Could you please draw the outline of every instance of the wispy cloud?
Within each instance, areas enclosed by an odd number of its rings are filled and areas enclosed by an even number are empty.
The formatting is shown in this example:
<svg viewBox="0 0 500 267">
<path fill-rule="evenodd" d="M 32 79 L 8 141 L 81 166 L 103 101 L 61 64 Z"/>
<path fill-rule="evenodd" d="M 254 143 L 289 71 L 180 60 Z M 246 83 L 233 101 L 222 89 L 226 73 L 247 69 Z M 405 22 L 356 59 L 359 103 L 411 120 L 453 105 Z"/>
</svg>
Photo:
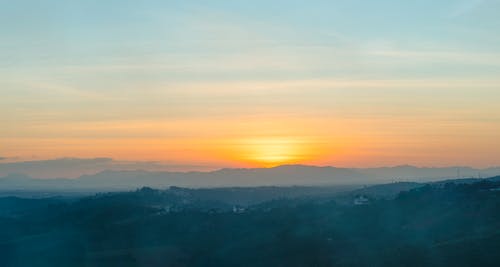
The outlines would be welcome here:
<svg viewBox="0 0 500 267">
<path fill-rule="evenodd" d="M 496 66 L 500 66 L 500 53 L 485 53 L 479 52 L 457 51 L 450 51 L 450 49 L 444 50 L 429 51 L 423 50 L 401 50 L 382 49 L 376 50 L 365 51 L 369 55 L 390 58 L 398 58 L 407 60 L 411 63 L 422 62 L 443 62 L 459 64 L 478 64 Z"/>
</svg>

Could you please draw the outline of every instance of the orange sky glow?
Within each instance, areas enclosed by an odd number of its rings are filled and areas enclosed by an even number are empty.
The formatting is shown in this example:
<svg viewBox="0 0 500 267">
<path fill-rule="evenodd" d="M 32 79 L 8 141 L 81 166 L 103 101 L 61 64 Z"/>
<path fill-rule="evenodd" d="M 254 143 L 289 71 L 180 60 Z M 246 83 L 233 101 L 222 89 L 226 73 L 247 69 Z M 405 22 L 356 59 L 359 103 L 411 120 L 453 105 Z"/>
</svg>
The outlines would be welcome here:
<svg viewBox="0 0 500 267">
<path fill-rule="evenodd" d="M 0 11 L 0 131 L 0 163 L 63 158 L 111 158 L 117 160 L 167 162 L 169 166 L 179 165 L 186 170 L 214 169 L 224 167 L 265 167 L 294 163 L 346 167 L 370 167 L 408 164 L 419 166 L 458 166 L 486 167 L 500 165 L 500 42 L 498 31 L 498 5 L 495 1 L 381 2 L 366 3 L 325 1 L 297 4 L 268 1 L 259 5 L 243 1 L 225 1 L 214 3 L 183 1 L 125 4 L 63 1 L 55 8 L 50 5 L 34 5 L 12 1 Z"/>
</svg>

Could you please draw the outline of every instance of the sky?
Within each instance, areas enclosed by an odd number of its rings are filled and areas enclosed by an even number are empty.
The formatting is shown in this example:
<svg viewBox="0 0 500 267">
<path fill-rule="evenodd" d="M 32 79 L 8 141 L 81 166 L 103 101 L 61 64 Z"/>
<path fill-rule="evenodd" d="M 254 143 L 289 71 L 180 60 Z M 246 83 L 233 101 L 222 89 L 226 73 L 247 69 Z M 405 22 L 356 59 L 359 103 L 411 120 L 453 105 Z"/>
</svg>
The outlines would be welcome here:
<svg viewBox="0 0 500 267">
<path fill-rule="evenodd" d="M 63 158 L 107 158 L 127 162 L 155 162 L 189 170 L 224 167 L 268 167 L 283 164 L 306 164 L 348 167 L 369 167 L 408 164 L 419 166 L 449 166 L 462 165 L 481 167 L 500 166 L 500 1 L 486 0 L 399 1 L 395 0 L 367 1 L 356 0 L 306 1 L 112 1 L 10 1 L 0 0 L 0 162 L 44 160 Z"/>
</svg>

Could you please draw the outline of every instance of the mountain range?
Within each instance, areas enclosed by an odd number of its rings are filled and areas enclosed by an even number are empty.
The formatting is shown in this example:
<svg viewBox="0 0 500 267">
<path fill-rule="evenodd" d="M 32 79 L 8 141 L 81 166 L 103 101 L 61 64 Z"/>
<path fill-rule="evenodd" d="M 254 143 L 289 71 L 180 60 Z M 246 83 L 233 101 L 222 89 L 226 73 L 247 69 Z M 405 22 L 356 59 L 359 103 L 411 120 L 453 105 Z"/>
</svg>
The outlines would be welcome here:
<svg viewBox="0 0 500 267">
<path fill-rule="evenodd" d="M 288 186 L 299 185 L 303 186 L 350 185 L 367 185 L 380 183 L 408 181 L 425 182 L 458 178 L 471 178 L 476 179 L 480 176 L 487 177 L 500 175 L 500 168 L 477 169 L 466 167 L 426 168 L 406 165 L 393 167 L 371 168 L 349 168 L 323 167 L 300 165 L 284 165 L 271 168 L 232 169 L 223 169 L 207 172 L 176 172 L 133 170 L 119 171 L 109 170 L 90 175 L 83 175 L 77 178 L 51 178 L 45 179 L 35 178 L 22 174 L 10 174 L 0 178 L 0 191 L 19 190 L 33 190 L 74 191 L 85 190 L 89 191 L 118 190 L 128 190 L 146 186 L 157 188 L 164 188 L 172 186 L 178 186 L 195 188 L 212 187 L 225 187 L 274 186 Z"/>
</svg>

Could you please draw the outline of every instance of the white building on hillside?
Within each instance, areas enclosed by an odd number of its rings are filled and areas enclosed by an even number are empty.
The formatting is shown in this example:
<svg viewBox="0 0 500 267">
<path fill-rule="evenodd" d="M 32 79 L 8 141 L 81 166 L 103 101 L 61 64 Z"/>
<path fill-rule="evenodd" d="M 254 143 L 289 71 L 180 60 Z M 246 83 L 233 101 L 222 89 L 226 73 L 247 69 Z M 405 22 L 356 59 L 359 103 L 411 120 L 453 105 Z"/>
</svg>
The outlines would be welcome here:
<svg viewBox="0 0 500 267">
<path fill-rule="evenodd" d="M 362 195 L 361 195 L 354 197 L 353 204 L 356 205 L 365 205 L 369 204 L 369 199 L 366 197 Z"/>
</svg>

